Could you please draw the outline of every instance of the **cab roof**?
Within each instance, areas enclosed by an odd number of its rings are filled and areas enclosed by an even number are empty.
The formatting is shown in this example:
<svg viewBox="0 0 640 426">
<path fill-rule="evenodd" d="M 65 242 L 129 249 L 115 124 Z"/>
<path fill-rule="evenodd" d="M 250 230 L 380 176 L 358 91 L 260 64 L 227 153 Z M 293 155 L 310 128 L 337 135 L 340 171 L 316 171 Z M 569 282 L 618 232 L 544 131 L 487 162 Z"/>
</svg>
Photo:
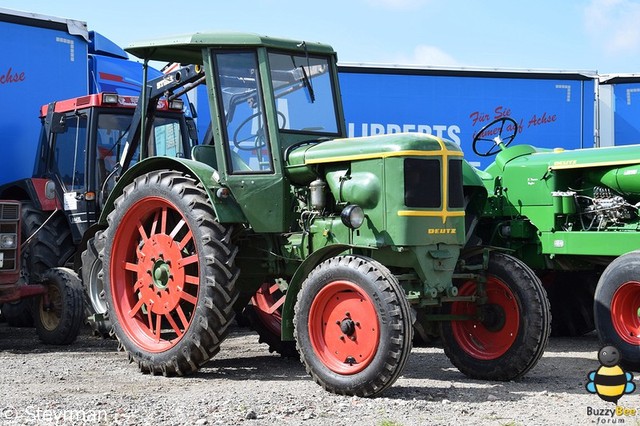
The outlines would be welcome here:
<svg viewBox="0 0 640 426">
<path fill-rule="evenodd" d="M 199 32 L 190 34 L 172 36 L 134 43 L 127 47 L 126 51 L 142 59 L 171 62 L 177 62 L 193 64 L 202 64 L 202 48 L 214 48 L 223 49 L 227 48 L 260 47 L 275 48 L 304 53 L 305 49 L 310 54 L 336 54 L 331 46 L 321 43 L 264 36 L 250 33 L 218 32 L 203 33 Z"/>
</svg>

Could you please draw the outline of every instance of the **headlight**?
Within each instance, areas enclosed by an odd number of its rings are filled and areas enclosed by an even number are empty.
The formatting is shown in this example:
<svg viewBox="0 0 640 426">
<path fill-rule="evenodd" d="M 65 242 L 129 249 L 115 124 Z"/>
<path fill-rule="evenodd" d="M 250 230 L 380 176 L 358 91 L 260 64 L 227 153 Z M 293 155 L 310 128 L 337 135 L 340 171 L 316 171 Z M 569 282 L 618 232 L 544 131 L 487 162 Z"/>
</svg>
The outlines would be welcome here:
<svg viewBox="0 0 640 426">
<path fill-rule="evenodd" d="M 0 234 L 0 249 L 16 249 L 17 247 L 17 234 Z"/>
<path fill-rule="evenodd" d="M 363 210 L 361 207 L 355 204 L 352 204 L 347 206 L 342 210 L 341 215 L 341 219 L 345 226 L 355 229 L 359 228 L 363 224 L 365 217 Z"/>
</svg>

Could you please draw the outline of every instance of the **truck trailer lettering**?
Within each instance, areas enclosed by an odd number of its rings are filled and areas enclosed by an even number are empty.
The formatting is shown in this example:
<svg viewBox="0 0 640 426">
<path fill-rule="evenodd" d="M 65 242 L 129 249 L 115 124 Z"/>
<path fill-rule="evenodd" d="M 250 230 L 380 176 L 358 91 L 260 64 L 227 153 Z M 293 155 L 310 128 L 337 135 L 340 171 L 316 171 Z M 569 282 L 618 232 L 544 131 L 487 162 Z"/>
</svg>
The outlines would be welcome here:
<svg viewBox="0 0 640 426">
<path fill-rule="evenodd" d="M 25 73 L 24 71 L 20 72 L 14 72 L 11 67 L 4 73 L 0 74 L 0 84 L 4 84 L 15 83 L 21 82 L 25 80 Z"/>
<path fill-rule="evenodd" d="M 356 123 L 348 123 L 348 133 L 349 137 L 363 136 L 370 136 L 395 133 L 408 132 L 413 132 L 430 134 L 439 137 L 449 139 L 459 144 L 462 142 L 460 136 L 461 130 L 458 125 L 437 125 L 415 124 L 398 124 L 390 123 L 386 124 L 378 123 L 360 123 L 360 136 L 356 132 Z"/>
</svg>

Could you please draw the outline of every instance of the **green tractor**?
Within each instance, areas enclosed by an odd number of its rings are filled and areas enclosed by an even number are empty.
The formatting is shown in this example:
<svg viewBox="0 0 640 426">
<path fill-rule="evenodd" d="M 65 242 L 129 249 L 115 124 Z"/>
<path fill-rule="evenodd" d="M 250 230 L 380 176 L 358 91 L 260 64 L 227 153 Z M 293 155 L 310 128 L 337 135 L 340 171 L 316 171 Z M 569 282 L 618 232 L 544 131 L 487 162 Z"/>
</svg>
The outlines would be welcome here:
<svg viewBox="0 0 640 426">
<path fill-rule="evenodd" d="M 336 70 L 337 55 L 328 45 L 235 33 L 200 33 L 133 45 L 127 51 L 143 59 L 191 64 L 204 73 L 212 123 L 205 142 L 193 148 L 191 158 L 151 157 L 128 167 L 128 154 L 122 155 L 122 172 L 100 216 L 102 284 L 114 333 L 129 357 L 145 373 L 181 376 L 195 371 L 217 353 L 235 315 L 267 283 L 282 295 L 270 307 L 278 309 L 281 342 L 294 342 L 308 373 L 326 390 L 340 394 L 375 396 L 393 384 L 403 370 L 411 350 L 414 322 L 441 338 L 447 355 L 459 370 L 470 377 L 491 380 L 511 380 L 523 376 L 537 363 L 547 344 L 550 329 L 549 302 L 539 279 L 524 263 L 503 252 L 472 244 L 467 229 L 477 222 L 488 192 L 455 143 L 420 133 L 347 139 Z M 159 90 L 167 83 L 161 81 L 146 90 Z M 169 101 L 179 93 L 166 92 Z M 128 150 L 136 150 L 135 138 Z"/>
<path fill-rule="evenodd" d="M 579 335 L 596 329 L 602 343 L 617 346 L 627 369 L 640 370 L 640 232 L 640 159 L 638 146 L 629 146 L 575 150 L 543 150 L 524 144 L 509 146 L 518 132 L 516 122 L 510 118 L 502 118 L 489 124 L 479 131 L 473 143 L 473 150 L 480 155 L 495 155 L 495 160 L 485 171 L 475 171 L 484 182 L 490 195 L 478 224 L 476 234 L 486 244 L 507 248 L 536 271 L 548 289 L 554 321 L 553 326 L 564 335 Z"/>
</svg>

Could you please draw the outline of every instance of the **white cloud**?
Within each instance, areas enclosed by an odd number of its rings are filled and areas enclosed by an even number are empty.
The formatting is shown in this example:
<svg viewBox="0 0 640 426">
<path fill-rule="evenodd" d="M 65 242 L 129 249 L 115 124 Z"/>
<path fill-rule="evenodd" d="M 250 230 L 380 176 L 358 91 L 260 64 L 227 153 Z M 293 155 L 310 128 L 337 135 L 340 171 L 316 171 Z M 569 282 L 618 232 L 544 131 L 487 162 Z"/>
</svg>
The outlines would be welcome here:
<svg viewBox="0 0 640 426">
<path fill-rule="evenodd" d="M 592 0 L 584 12 L 584 21 L 587 33 L 591 36 L 595 44 L 604 50 L 607 54 L 617 56 L 621 54 L 638 53 L 640 47 L 640 2 L 629 0 Z"/>
<path fill-rule="evenodd" d="M 394 62 L 411 65 L 445 66 L 459 66 L 458 62 L 453 57 L 437 47 L 428 45 L 419 45 L 414 48 L 413 56 L 409 57 L 403 56 L 398 57 Z"/>
</svg>

